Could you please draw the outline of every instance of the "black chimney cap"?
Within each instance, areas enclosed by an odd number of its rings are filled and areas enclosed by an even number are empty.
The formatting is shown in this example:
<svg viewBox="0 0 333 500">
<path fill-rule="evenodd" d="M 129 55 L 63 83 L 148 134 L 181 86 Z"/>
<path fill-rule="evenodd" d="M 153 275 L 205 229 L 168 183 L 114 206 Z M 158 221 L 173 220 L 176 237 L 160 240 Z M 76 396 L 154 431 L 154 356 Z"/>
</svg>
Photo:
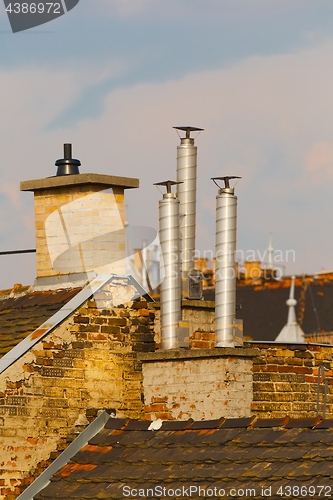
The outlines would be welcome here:
<svg viewBox="0 0 333 500">
<path fill-rule="evenodd" d="M 80 173 L 79 171 L 79 167 L 81 164 L 80 160 L 72 158 L 72 144 L 66 143 L 64 146 L 64 158 L 56 160 L 55 164 L 58 168 L 57 171 L 56 176 L 72 175 L 76 175 Z"/>
</svg>

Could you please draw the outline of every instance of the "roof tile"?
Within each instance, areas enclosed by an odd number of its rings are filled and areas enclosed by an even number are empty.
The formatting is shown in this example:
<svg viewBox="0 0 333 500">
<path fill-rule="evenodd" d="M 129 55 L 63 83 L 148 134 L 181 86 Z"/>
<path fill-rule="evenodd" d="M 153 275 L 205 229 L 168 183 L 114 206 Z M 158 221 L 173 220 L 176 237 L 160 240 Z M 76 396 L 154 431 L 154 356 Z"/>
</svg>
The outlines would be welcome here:
<svg viewBox="0 0 333 500">
<path fill-rule="evenodd" d="M 221 426 L 221 427 L 226 428 L 242 428 L 250 426 L 256 419 L 256 417 L 250 417 L 246 418 L 229 418 L 224 421 Z"/>
<path fill-rule="evenodd" d="M 169 488 L 189 487 L 191 485 L 206 487 L 220 486 L 227 490 L 232 487 L 241 488 L 255 488 L 257 492 L 255 499 L 261 499 L 261 486 L 272 487 L 271 499 L 282 499 L 277 493 L 278 486 L 305 486 L 326 484 L 333 475 L 333 446 L 324 444 L 333 440 L 333 432 L 329 429 L 312 429 L 310 420 L 293 420 L 291 428 L 282 428 L 276 425 L 276 419 L 272 419 L 270 428 L 267 422 L 251 427 L 249 419 L 238 419 L 226 428 L 217 428 L 216 423 L 208 422 L 206 428 L 203 422 L 196 424 L 182 421 L 177 430 L 165 430 L 149 431 L 147 423 L 129 422 L 127 426 L 122 425 L 122 430 L 117 429 L 103 429 L 56 475 L 57 481 L 53 481 L 39 494 L 35 496 L 35 500 L 65 498 L 73 500 L 90 499 L 114 499 L 119 500 L 124 498 L 123 486 L 129 484 L 131 488 L 140 489 L 153 488 L 158 485 Z M 116 436 L 118 441 L 114 446 L 106 444 L 109 439 Z M 161 499 L 171 497 L 158 495 Z M 191 497 L 200 499 L 199 495 Z"/>
<path fill-rule="evenodd" d="M 66 291 L 62 290 L 52 291 L 36 291 L 29 292 L 28 288 L 23 295 L 15 296 L 6 299 L 0 300 L 0 358 L 4 355 L 51 317 L 55 313 L 80 291 L 79 287 Z"/>
<path fill-rule="evenodd" d="M 194 419 L 190 419 L 186 421 L 164 421 L 162 425 L 161 430 L 167 431 L 168 430 L 180 430 L 189 428 L 194 421 L 192 420 Z"/>
<path fill-rule="evenodd" d="M 318 417 L 314 418 L 296 418 L 298 419 L 292 418 L 290 419 L 285 426 L 287 428 L 313 428 L 317 425 L 319 424 L 322 419 L 322 417 Z"/>
<path fill-rule="evenodd" d="M 106 429 L 121 429 L 121 428 L 129 423 L 129 419 L 127 418 L 122 418 L 124 419 L 118 418 L 110 418 L 107 422 L 105 426 Z"/>
</svg>

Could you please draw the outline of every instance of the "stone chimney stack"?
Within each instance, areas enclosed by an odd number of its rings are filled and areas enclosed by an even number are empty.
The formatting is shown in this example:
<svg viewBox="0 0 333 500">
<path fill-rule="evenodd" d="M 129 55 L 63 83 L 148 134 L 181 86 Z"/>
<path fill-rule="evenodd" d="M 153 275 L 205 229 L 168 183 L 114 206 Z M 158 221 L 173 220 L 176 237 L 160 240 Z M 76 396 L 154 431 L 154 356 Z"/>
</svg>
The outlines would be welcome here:
<svg viewBox="0 0 333 500">
<path fill-rule="evenodd" d="M 65 158 L 56 162 L 58 169 L 56 176 L 42 179 L 21 182 L 20 191 L 34 191 L 36 239 L 36 254 L 37 274 L 36 285 L 49 285 L 84 280 L 89 272 L 102 273 L 125 274 L 126 243 L 124 209 L 124 189 L 139 187 L 139 179 L 91 173 L 81 174 L 78 169 L 80 162 L 71 158 L 71 145 L 65 144 Z"/>
</svg>

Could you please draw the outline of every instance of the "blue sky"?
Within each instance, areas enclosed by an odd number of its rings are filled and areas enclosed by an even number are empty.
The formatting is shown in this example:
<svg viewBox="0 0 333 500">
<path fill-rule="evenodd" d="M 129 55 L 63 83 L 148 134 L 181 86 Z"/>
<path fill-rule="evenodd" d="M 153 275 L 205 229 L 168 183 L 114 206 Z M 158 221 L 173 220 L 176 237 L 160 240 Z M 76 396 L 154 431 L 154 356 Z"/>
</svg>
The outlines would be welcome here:
<svg viewBox="0 0 333 500">
<path fill-rule="evenodd" d="M 243 177 L 235 189 L 239 197 L 238 246 L 245 253 L 253 250 L 264 251 L 268 244 L 268 234 L 273 231 L 273 246 L 282 252 L 291 249 L 295 251 L 296 261 L 285 263 L 287 273 L 316 272 L 323 268 L 333 269 L 331 218 L 333 174 L 333 105 L 332 92 L 333 70 L 333 5 L 331 0 L 316 2 L 305 0 L 171 0 L 162 3 L 156 0 L 80 0 L 79 4 L 65 16 L 37 28 L 16 34 L 11 33 L 4 6 L 0 3 L 0 86 L 2 97 L 0 104 L 0 178 L 0 250 L 34 247 L 33 195 L 19 192 L 19 181 L 50 176 L 55 173 L 54 161 L 61 156 L 63 142 L 73 142 L 74 155 L 82 161 L 81 171 L 140 177 L 141 188 L 127 194 L 129 223 L 157 227 L 157 206 L 160 195 L 152 183 L 175 177 L 178 138 L 171 126 L 184 124 L 205 128 L 196 140 L 199 155 L 198 224 L 198 247 L 201 251 L 214 249 L 214 209 L 216 189 L 210 180 L 211 176 L 238 175 Z M 31 283 L 35 277 L 34 256 L 1 257 L 1 288 L 11 287 L 16 282 Z"/>
</svg>

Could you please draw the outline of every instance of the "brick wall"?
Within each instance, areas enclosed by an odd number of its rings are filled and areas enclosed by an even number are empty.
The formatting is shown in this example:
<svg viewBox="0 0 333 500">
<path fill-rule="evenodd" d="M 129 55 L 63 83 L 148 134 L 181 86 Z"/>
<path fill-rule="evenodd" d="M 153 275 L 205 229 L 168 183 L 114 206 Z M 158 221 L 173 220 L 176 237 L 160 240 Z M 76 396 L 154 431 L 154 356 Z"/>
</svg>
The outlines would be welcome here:
<svg viewBox="0 0 333 500">
<path fill-rule="evenodd" d="M 68 320 L 38 343 L 19 359 L 0 376 L 0 500 L 13 500 L 34 475 L 38 476 L 49 464 L 88 423 L 97 413 L 98 409 L 115 408 L 119 417 L 142 418 L 144 413 L 141 364 L 136 361 L 136 353 L 153 350 L 153 313 L 147 309 L 147 303 L 143 301 L 107 310 L 100 310 L 92 300 L 87 303 Z"/>
<path fill-rule="evenodd" d="M 282 417 L 286 415 L 293 417 L 313 417 L 317 416 L 318 371 L 320 366 L 324 367 L 328 385 L 326 417 L 333 418 L 333 346 L 310 344 L 282 344 L 259 342 L 250 342 L 245 345 L 259 349 L 260 353 L 253 361 L 253 394 L 252 413 L 265 418 Z M 319 414 L 323 414 L 323 398 L 324 382 L 321 378 L 320 401 Z"/>
<path fill-rule="evenodd" d="M 78 186 L 70 186 L 42 189 L 35 192 L 34 200 L 35 206 L 37 277 L 54 276 L 71 273 L 80 273 L 92 270 L 103 272 L 123 274 L 126 272 L 125 257 L 124 200 L 124 189 L 119 187 L 105 189 L 106 186 L 89 184 Z"/>
<path fill-rule="evenodd" d="M 257 355 L 250 360 L 251 368 L 242 368 L 250 385 L 250 389 L 236 373 L 240 363 L 245 363 L 241 358 L 242 348 L 234 348 L 235 358 L 230 358 L 227 365 L 222 356 L 219 360 L 214 359 L 214 352 L 222 352 L 223 349 L 214 349 L 214 333 L 198 330 L 191 333 L 190 344 L 195 359 L 187 360 L 177 357 L 176 352 L 166 352 L 144 355 L 143 360 L 144 387 L 146 410 L 146 418 L 179 419 L 193 418 L 198 419 L 217 418 L 223 416 L 237 417 L 244 412 L 244 401 L 238 406 L 239 395 L 237 391 L 244 389 L 249 390 L 248 395 L 252 397 L 252 373 L 253 375 L 253 400 L 248 408 L 250 414 L 263 418 L 283 417 L 287 415 L 297 418 L 317 416 L 318 372 L 324 367 L 327 384 L 326 417 L 333 418 L 333 346 L 313 344 L 283 344 L 271 342 L 245 342 L 244 347 L 257 349 Z M 325 381 L 321 375 L 319 397 L 319 414 L 323 415 Z M 226 380 L 231 375 L 238 384 L 230 383 L 226 386 Z M 211 355 L 206 359 L 200 355 L 202 349 Z"/>
<path fill-rule="evenodd" d="M 182 321 L 187 325 L 189 333 L 189 346 L 192 348 L 200 348 L 202 349 L 214 347 L 215 343 L 215 324 L 215 303 L 210 301 L 188 300 L 187 299 L 182 301 Z M 161 344 L 160 329 L 160 302 L 150 303 L 149 306 L 153 312 L 155 310 L 155 338 L 156 348 L 159 349 Z"/>
<path fill-rule="evenodd" d="M 253 349 L 240 349 L 220 348 L 218 349 L 207 349 L 164 351 L 151 354 L 140 354 L 139 357 L 142 361 L 145 409 L 145 418 L 149 420 L 160 419 L 177 419 L 184 420 L 191 418 L 196 420 L 220 418 L 222 416 L 233 418 L 251 416 L 252 390 L 252 357 L 258 352 Z"/>
</svg>

